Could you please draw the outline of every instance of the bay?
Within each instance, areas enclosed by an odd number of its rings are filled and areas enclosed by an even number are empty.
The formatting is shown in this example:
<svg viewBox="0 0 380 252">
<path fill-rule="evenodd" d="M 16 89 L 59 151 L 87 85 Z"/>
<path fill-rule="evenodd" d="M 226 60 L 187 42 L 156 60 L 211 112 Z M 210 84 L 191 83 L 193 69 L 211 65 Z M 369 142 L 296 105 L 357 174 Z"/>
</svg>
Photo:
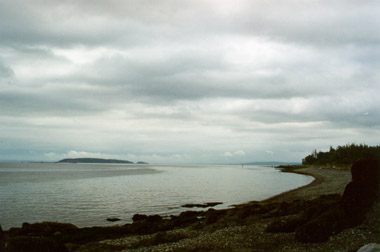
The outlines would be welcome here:
<svg viewBox="0 0 380 252">
<path fill-rule="evenodd" d="M 247 166 L 221 165 L 217 166 L 193 165 L 142 165 L 120 164 L 77 164 L 55 163 L 0 163 L 0 223 L 5 230 L 11 227 L 21 226 L 23 222 L 35 223 L 33 222 L 51 221 L 72 223 L 80 227 L 91 226 L 102 226 L 114 224 L 105 220 L 110 217 L 121 218 L 120 224 L 130 222 L 133 215 L 137 213 L 144 214 L 158 214 L 167 216 L 189 210 L 180 206 L 191 203 L 224 202 L 213 208 L 217 209 L 226 208 L 232 205 L 255 200 L 262 200 L 288 190 L 308 184 L 314 179 L 310 176 L 288 173 L 283 173 L 273 167 L 259 166 Z"/>
</svg>

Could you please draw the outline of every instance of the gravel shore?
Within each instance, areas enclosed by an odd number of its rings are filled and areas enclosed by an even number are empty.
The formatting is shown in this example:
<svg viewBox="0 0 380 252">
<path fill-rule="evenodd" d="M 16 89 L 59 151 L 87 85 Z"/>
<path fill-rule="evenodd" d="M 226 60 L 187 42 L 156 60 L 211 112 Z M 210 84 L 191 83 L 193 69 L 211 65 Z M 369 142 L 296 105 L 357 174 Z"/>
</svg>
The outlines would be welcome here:
<svg viewBox="0 0 380 252">
<path fill-rule="evenodd" d="M 196 230 L 189 228 L 173 230 L 158 234 L 133 236 L 116 239 L 100 241 L 106 245 L 115 245 L 123 247 L 125 252 L 130 251 L 147 251 L 152 252 L 175 251 L 235 251 L 239 252 L 258 251 L 285 251 L 289 252 L 304 251 L 325 251 L 348 252 L 355 251 L 363 245 L 374 242 L 380 243 L 380 230 L 379 217 L 380 207 L 376 206 L 367 219 L 367 221 L 359 226 L 354 228 L 347 229 L 340 233 L 331 237 L 327 242 L 319 243 L 302 243 L 295 240 L 294 233 L 273 233 L 265 232 L 266 227 L 275 220 L 284 220 L 292 216 L 285 216 L 270 218 L 254 218 L 244 223 L 237 225 L 227 225 L 226 227 Z M 259 204 L 269 204 L 283 202 L 292 202 L 296 200 L 311 200 L 327 194 L 343 194 L 346 184 L 350 182 L 352 173 L 348 170 L 313 168 L 303 168 L 301 169 L 292 169 L 288 172 L 294 172 L 313 176 L 316 179 L 310 184 L 281 194 L 261 202 Z M 154 242 L 158 236 L 166 238 L 165 242 Z M 245 204 L 246 207 L 255 202 Z"/>
</svg>

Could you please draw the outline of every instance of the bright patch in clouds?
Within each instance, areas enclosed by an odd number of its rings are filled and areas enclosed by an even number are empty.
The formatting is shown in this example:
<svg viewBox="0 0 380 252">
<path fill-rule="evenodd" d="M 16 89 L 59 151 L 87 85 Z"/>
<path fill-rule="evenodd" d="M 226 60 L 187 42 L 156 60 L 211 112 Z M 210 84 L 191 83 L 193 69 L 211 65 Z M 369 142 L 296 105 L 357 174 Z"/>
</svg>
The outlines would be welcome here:
<svg viewBox="0 0 380 252">
<path fill-rule="evenodd" d="M 226 152 L 225 151 L 224 156 L 229 157 L 234 157 L 238 156 L 242 157 L 246 155 L 245 151 L 241 150 L 237 150 L 239 151 L 231 152 Z"/>
<path fill-rule="evenodd" d="M 274 152 L 269 150 L 264 151 L 269 155 L 274 155 Z"/>
</svg>

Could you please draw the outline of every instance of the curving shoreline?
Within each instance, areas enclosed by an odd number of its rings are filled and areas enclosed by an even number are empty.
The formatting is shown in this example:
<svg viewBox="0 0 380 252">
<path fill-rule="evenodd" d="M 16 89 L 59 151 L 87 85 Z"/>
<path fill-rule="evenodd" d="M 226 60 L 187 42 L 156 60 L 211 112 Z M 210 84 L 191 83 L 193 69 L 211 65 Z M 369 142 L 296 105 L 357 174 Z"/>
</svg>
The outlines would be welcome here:
<svg viewBox="0 0 380 252">
<path fill-rule="evenodd" d="M 351 180 L 351 172 L 347 169 L 338 169 L 315 167 L 295 167 L 291 168 L 285 168 L 281 170 L 284 172 L 288 172 L 306 175 L 314 177 L 314 179 L 311 183 L 282 193 L 261 201 L 266 203 L 273 202 L 288 201 L 292 201 L 298 199 L 311 199 L 316 198 L 322 195 L 328 194 L 332 194 L 336 193 L 342 195 L 345 187 Z"/>
<path fill-rule="evenodd" d="M 167 165 L 138 167 L 116 168 L 112 166 L 82 165 L 46 165 L 42 166 L 43 170 L 53 169 L 63 171 L 53 176 L 43 176 L 49 172 L 44 172 L 39 176 L 12 176 L 18 177 L 14 180 L 10 177 L 7 189 L 2 193 L 7 199 L 1 208 L 4 213 L 2 228 L 6 230 L 13 227 L 21 227 L 23 222 L 33 223 L 47 221 L 69 222 L 79 227 L 106 226 L 117 224 L 131 223 L 134 214 L 142 213 L 147 214 L 159 214 L 163 216 L 178 215 L 182 212 L 189 210 L 181 205 L 194 204 L 202 204 L 219 201 L 224 203 L 217 206 L 209 206 L 218 209 L 226 209 L 235 204 L 243 204 L 253 200 L 261 200 L 293 188 L 310 183 L 313 179 L 309 176 L 282 173 L 277 169 L 266 167 L 246 167 L 242 169 L 238 166 L 199 166 L 189 167 L 178 165 L 172 167 Z M 38 190 L 48 197 L 42 201 L 34 200 L 32 195 L 27 195 Z M 15 194 L 14 200 L 8 204 L 8 200 L 14 191 L 16 191 L 24 187 L 23 194 Z M 39 165 L 19 164 L 20 170 L 27 167 L 33 170 L 38 169 Z M 36 183 L 17 184 L 12 182 L 32 181 L 34 177 L 38 177 Z M 121 218 L 120 222 L 114 223 L 107 221 L 106 218 Z M 54 177 L 52 183 L 46 184 L 47 188 L 38 182 L 50 181 L 50 177 Z M 145 174 L 138 181 L 134 179 L 136 175 Z M 72 184 L 60 181 L 75 179 Z M 205 208 L 196 207 L 190 210 L 204 210 Z M 81 187 L 81 179 L 86 179 L 82 182 L 89 184 Z M 25 211 L 27 205 L 33 210 Z M 86 190 L 86 186 L 94 189 L 95 190 Z M 95 184 L 86 178 L 94 179 Z M 157 181 L 150 186 L 150 181 Z M 198 173 L 203 175 L 197 179 Z M 103 167 L 101 173 L 99 167 Z M 115 179 L 117 183 L 111 183 Z M 106 177 L 103 182 L 102 176 Z M 23 214 L 15 214 L 19 212 Z"/>
<path fill-rule="evenodd" d="M 44 236 L 60 240 L 71 251 L 86 251 L 90 247 L 96 251 L 340 251 L 347 252 L 347 241 L 348 237 L 346 231 L 336 237 L 344 236 L 334 241 L 321 244 L 304 244 L 296 242 L 292 233 L 271 233 L 264 230 L 274 221 L 280 221 L 288 219 L 292 214 L 300 211 L 304 206 L 320 202 L 321 198 L 334 201 L 342 195 L 346 184 L 351 180 L 351 174 L 348 170 L 326 169 L 315 167 L 289 167 L 281 170 L 285 172 L 290 172 L 312 176 L 316 178 L 309 184 L 280 194 L 261 201 L 254 201 L 244 204 L 236 205 L 232 208 L 223 210 L 191 211 L 183 212 L 180 216 L 164 219 L 156 215 L 139 218 L 133 223 L 122 226 L 100 227 L 94 227 L 75 229 L 71 226 L 65 226 L 54 224 L 48 224 L 36 226 L 33 232 L 33 226 L 25 226 L 26 230 L 23 234 L 21 229 L 15 229 L 11 232 L 6 232 L 9 238 L 13 234 L 32 235 L 34 231 L 39 235 L 49 229 L 51 233 L 43 233 Z M 366 233 L 362 230 L 350 230 L 347 232 L 361 232 L 361 235 L 373 240 L 371 234 Z M 349 248 L 355 248 L 365 241 L 363 240 L 349 246 Z"/>
<path fill-rule="evenodd" d="M 354 228 L 349 228 L 331 237 L 328 241 L 320 243 L 303 243 L 296 240 L 294 232 L 272 232 L 267 229 L 275 223 L 287 222 L 304 211 L 331 206 L 339 202 L 347 183 L 351 181 L 351 174 L 349 170 L 344 170 L 314 167 L 287 167 L 282 172 L 292 172 L 311 176 L 315 178 L 310 184 L 288 191 L 261 201 L 254 201 L 244 204 L 235 205 L 233 208 L 221 210 L 193 211 L 187 211 L 168 219 L 164 219 L 158 215 L 146 216 L 141 215 L 136 217 L 133 223 L 122 226 L 84 228 L 76 229 L 68 224 L 48 224 L 37 226 L 35 232 L 40 236 L 43 231 L 51 233 L 43 236 L 65 245 L 68 251 L 78 252 L 89 251 L 120 251 L 153 252 L 170 251 L 174 252 L 217 251 L 227 252 L 234 251 L 241 252 L 272 251 L 285 252 L 322 251 L 353 252 L 365 244 L 375 242 L 380 243 L 379 233 L 380 229 L 380 203 L 378 207 L 379 213 L 374 212 L 372 219 Z M 33 235 L 33 223 L 32 226 L 26 226 L 26 235 Z"/>
</svg>

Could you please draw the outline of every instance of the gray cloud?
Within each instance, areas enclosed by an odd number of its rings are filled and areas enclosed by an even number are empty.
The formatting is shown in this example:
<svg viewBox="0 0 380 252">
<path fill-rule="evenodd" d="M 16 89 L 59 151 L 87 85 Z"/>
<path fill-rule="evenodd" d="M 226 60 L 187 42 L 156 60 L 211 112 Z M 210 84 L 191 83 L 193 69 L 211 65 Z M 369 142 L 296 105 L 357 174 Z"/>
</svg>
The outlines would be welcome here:
<svg viewBox="0 0 380 252">
<path fill-rule="evenodd" d="M 3 62 L 0 57 L 0 78 L 7 78 L 12 77 L 14 73 L 12 69 L 4 63 Z"/>
<path fill-rule="evenodd" d="M 380 36 L 378 32 L 380 5 L 375 1 L 316 1 L 308 2 L 296 0 L 278 1 L 255 1 L 241 0 L 237 2 L 208 0 L 204 1 L 122 1 L 118 0 L 104 1 L 48 1 L 0 0 L 0 139 L 6 137 L 10 147 L 0 146 L 1 152 L 18 159 L 35 159 L 62 155 L 71 152 L 124 157 L 144 157 L 156 161 L 181 161 L 218 162 L 226 156 L 222 153 L 246 153 L 233 156 L 250 161 L 276 158 L 290 161 L 299 160 L 312 149 L 351 142 L 378 144 L 373 137 L 380 129 L 380 103 L 377 96 L 380 92 L 379 53 Z"/>
</svg>

